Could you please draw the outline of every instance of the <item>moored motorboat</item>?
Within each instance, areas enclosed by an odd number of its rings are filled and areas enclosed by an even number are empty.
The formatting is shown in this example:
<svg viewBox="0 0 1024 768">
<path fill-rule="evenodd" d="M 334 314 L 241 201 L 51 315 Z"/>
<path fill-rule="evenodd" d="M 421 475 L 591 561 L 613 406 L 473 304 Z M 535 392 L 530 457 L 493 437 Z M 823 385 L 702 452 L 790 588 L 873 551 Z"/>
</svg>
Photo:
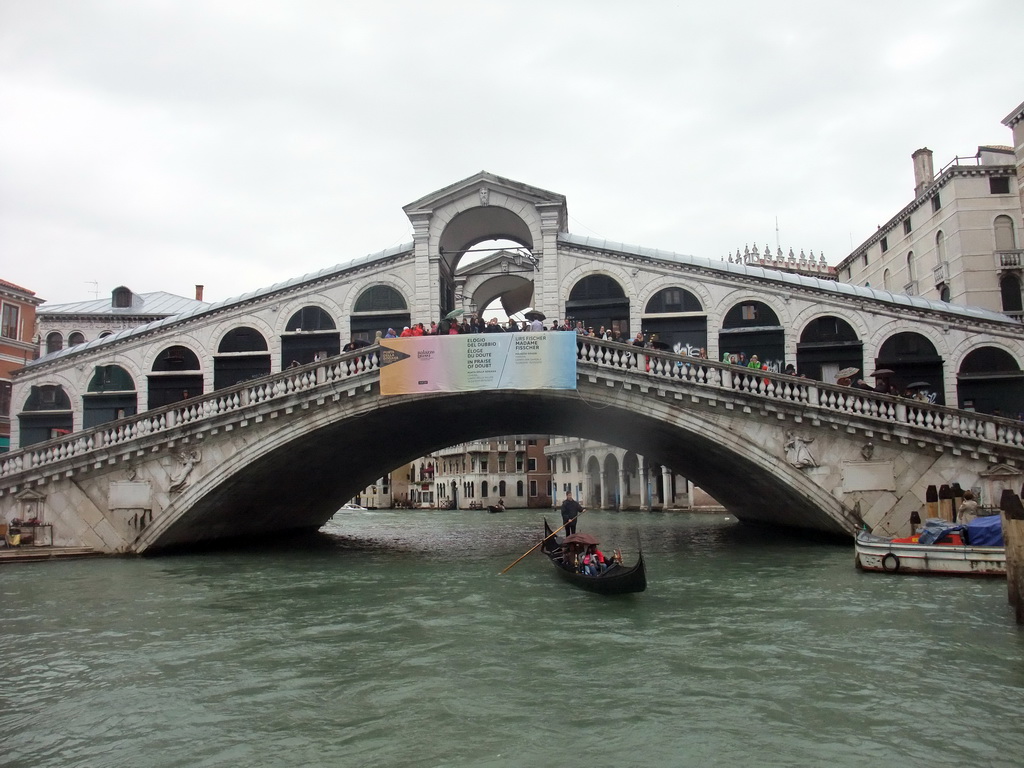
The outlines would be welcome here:
<svg viewBox="0 0 1024 768">
<path fill-rule="evenodd" d="M 1002 538 L 1001 519 L 999 515 L 990 515 L 976 518 L 966 525 L 956 525 L 940 519 L 927 519 L 918 535 L 902 538 L 889 538 L 862 532 L 855 539 L 855 565 L 862 570 L 901 573 L 984 576 L 1006 576 L 1005 546 Z"/>
<path fill-rule="evenodd" d="M 644 591 L 647 585 L 645 564 L 642 552 L 640 552 L 637 563 L 631 567 L 627 567 L 618 562 L 612 562 L 604 571 L 597 575 L 589 575 L 578 571 L 562 539 L 556 538 L 545 519 L 542 550 L 555 567 L 559 575 L 576 586 L 591 592 L 608 595 L 635 593 Z"/>
<path fill-rule="evenodd" d="M 368 511 L 367 508 L 354 503 L 347 503 L 341 507 L 339 511 Z"/>
</svg>

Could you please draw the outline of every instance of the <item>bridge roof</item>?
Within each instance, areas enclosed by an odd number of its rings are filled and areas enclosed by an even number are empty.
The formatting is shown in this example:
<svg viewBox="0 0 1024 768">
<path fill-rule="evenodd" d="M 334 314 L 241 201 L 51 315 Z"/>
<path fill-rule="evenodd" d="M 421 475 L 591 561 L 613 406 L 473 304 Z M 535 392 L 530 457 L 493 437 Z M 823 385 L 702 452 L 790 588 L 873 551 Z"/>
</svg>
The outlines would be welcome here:
<svg viewBox="0 0 1024 768">
<path fill-rule="evenodd" d="M 906 308 L 914 308 L 954 315 L 974 320 L 1005 323 L 1017 323 L 1007 315 L 978 307 L 959 305 L 845 283 L 739 263 L 734 263 L 626 244 L 590 237 L 561 233 L 558 240 L 572 246 L 608 252 L 626 254 L 644 258 L 749 277 L 855 298 L 871 300 Z"/>
</svg>

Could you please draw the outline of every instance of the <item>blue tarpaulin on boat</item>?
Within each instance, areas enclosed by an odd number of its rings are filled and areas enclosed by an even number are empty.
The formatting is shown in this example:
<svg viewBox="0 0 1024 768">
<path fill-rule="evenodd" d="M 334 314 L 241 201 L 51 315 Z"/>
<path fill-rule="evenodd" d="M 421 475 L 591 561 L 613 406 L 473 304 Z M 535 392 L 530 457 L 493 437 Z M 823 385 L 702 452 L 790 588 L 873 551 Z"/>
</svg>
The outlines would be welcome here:
<svg viewBox="0 0 1024 768">
<path fill-rule="evenodd" d="M 977 517 L 966 525 L 968 544 L 976 546 L 1005 546 L 1001 524 L 1001 514 Z"/>
</svg>

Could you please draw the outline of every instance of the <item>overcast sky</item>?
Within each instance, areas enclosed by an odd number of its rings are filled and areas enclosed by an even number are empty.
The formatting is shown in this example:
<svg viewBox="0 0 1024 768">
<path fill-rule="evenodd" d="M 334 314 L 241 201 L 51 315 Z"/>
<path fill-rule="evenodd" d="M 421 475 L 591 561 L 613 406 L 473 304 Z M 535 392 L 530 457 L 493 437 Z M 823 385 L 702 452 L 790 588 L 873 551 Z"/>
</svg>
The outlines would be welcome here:
<svg viewBox="0 0 1024 768">
<path fill-rule="evenodd" d="M 1024 68 L 1019 43 L 1024 17 L 1022 0 L 890 0 L 886 2 L 631 2 L 596 0 L 376 2 L 164 0 L 0 0 L 0 275 L 55 304 L 107 296 L 115 286 L 192 296 L 194 284 L 206 285 L 206 300 L 219 300 L 412 240 L 403 205 L 482 170 L 567 196 L 571 233 L 717 259 L 753 243 L 781 246 L 821 253 L 834 265 L 913 198 L 912 151 L 929 146 L 937 168 L 986 144 L 1011 144 L 1010 131 L 999 122 L 1024 99 Z"/>
</svg>

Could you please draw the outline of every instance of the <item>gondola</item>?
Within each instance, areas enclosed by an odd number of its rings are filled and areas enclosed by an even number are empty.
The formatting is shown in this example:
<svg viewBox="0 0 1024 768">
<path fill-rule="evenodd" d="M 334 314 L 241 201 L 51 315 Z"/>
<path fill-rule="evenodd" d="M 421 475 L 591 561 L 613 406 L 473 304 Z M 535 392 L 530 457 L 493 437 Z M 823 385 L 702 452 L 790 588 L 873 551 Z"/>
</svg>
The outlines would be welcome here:
<svg viewBox="0 0 1024 768">
<path fill-rule="evenodd" d="M 497 505 L 489 505 L 487 508 L 488 512 L 493 513 L 501 513 L 505 511 L 505 508 L 503 504 Z"/>
<path fill-rule="evenodd" d="M 636 593 L 644 591 L 647 583 L 644 558 L 641 552 L 635 566 L 629 567 L 614 563 L 600 575 L 594 576 L 576 572 L 572 564 L 566 561 L 561 539 L 554 537 L 552 530 L 545 518 L 544 525 L 544 538 L 542 550 L 552 562 L 560 576 L 574 585 L 588 591 L 606 595 Z"/>
</svg>

